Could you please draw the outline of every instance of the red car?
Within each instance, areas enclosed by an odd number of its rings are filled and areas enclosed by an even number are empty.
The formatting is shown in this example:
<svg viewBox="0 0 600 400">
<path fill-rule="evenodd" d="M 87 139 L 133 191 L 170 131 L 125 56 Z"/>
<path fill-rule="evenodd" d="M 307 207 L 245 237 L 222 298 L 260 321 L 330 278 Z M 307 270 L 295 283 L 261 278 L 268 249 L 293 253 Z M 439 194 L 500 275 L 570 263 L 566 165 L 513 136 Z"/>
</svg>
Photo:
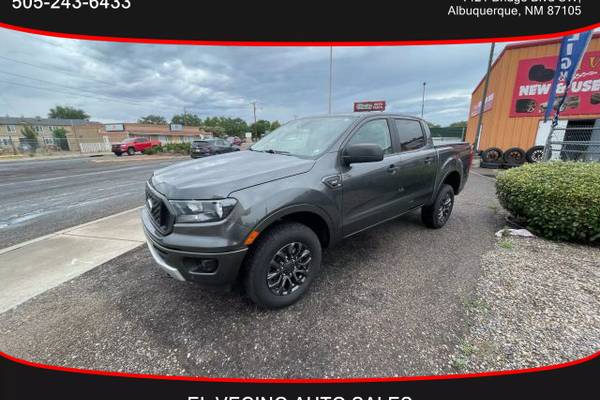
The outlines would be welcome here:
<svg viewBox="0 0 600 400">
<path fill-rule="evenodd" d="M 129 138 L 125 139 L 122 143 L 112 144 L 112 151 L 115 155 L 120 156 L 124 153 L 131 155 L 133 155 L 137 152 L 141 152 L 148 148 L 150 148 L 161 145 L 161 142 L 157 140 L 152 140 L 147 138 L 140 137 L 136 138 Z"/>
</svg>

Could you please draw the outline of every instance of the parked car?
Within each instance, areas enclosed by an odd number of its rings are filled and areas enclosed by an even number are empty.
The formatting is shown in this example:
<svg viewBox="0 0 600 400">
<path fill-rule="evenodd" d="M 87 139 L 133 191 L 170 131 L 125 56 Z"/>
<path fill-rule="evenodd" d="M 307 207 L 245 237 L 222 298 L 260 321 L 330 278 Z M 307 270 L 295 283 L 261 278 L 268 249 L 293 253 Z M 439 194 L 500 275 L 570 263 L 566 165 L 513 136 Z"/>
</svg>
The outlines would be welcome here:
<svg viewBox="0 0 600 400">
<path fill-rule="evenodd" d="M 211 139 L 197 140 L 193 141 L 191 145 L 190 154 L 192 158 L 196 158 L 232 152 L 241 150 L 240 148 L 231 144 L 226 139 L 215 138 Z"/>
<path fill-rule="evenodd" d="M 152 140 L 147 138 L 140 137 L 136 138 L 128 138 L 124 140 L 120 143 L 112 144 L 112 152 L 118 156 L 120 156 L 124 153 L 131 155 L 133 155 L 137 152 L 141 152 L 148 148 L 156 147 L 161 145 L 161 142 L 157 140 Z"/>
<path fill-rule="evenodd" d="M 227 136 L 227 141 L 233 145 L 237 146 L 241 146 L 242 142 L 242 141 L 239 137 L 235 136 L 229 136 L 228 138 Z"/>
<path fill-rule="evenodd" d="M 292 304 L 302 296 L 317 276 L 321 265 L 322 249 L 352 235 L 416 209 L 420 208 L 423 223 L 430 228 L 442 228 L 451 216 L 455 198 L 466 184 L 473 157 L 472 145 L 463 142 L 434 145 L 428 126 L 422 119 L 394 114 L 377 113 L 362 115 L 349 114 L 297 119 L 275 130 L 245 151 L 220 155 L 196 162 L 178 164 L 156 171 L 146 185 L 146 206 L 142 211 L 142 221 L 151 254 L 160 267 L 178 281 L 192 281 L 208 285 L 229 285 L 241 278 L 246 292 L 250 299 L 262 307 L 277 308 Z"/>
</svg>

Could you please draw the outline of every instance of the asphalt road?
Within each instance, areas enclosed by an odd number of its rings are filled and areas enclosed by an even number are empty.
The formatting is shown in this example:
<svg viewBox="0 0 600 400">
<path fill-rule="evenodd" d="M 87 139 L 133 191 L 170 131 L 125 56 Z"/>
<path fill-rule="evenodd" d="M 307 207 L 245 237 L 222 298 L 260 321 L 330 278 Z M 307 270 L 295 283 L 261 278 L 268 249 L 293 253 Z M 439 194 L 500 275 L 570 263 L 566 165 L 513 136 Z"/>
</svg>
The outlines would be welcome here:
<svg viewBox="0 0 600 400">
<path fill-rule="evenodd" d="M 174 160 L 159 160 L 143 161 L 145 156 L 138 155 L 130 158 L 124 157 L 106 156 L 99 158 L 80 158 L 56 160 L 42 160 L 0 162 L 0 249 L 28 240 L 135 207 L 143 204 L 144 183 L 155 169 L 171 164 Z"/>
<path fill-rule="evenodd" d="M 450 222 L 442 230 L 428 230 L 421 224 L 419 213 L 412 213 L 351 238 L 324 253 L 324 268 L 308 294 L 297 304 L 281 311 L 263 311 L 241 299 L 238 293 L 212 292 L 190 283 L 177 282 L 158 271 L 145 247 L 141 247 L 40 295 L 0 316 L 0 351 L 35 362 L 82 368 L 144 373 L 226 377 L 377 377 L 453 373 L 450 356 L 455 346 L 460 344 L 466 330 L 467 306 L 480 273 L 480 256 L 495 245 L 493 234 L 500 225 L 492 179 L 472 174 L 464 193 L 459 196 Z"/>
</svg>

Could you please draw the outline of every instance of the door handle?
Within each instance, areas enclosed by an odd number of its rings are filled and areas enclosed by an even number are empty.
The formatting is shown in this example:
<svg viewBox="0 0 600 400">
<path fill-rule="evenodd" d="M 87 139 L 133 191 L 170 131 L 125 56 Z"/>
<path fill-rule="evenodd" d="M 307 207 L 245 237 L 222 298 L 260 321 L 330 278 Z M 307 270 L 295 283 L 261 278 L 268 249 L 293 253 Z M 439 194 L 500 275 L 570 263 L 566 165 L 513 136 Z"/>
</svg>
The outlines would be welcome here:
<svg viewBox="0 0 600 400">
<path fill-rule="evenodd" d="M 393 164 L 392 164 L 388 167 L 387 171 L 388 173 L 395 174 L 397 171 L 397 167 Z"/>
<path fill-rule="evenodd" d="M 433 161 L 433 157 L 429 157 L 425 158 L 424 162 L 426 163 L 424 164 L 431 164 Z"/>
</svg>

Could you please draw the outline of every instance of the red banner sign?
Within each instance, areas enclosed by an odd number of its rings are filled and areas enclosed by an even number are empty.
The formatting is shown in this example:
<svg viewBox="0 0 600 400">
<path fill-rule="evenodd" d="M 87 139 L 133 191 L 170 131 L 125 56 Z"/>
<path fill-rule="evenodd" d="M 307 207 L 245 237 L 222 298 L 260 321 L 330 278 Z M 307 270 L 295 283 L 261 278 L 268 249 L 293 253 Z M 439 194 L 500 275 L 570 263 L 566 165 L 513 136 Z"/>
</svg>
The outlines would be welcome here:
<svg viewBox="0 0 600 400">
<path fill-rule="evenodd" d="M 386 102 L 384 101 L 364 101 L 362 102 L 355 102 L 354 105 L 354 112 L 373 111 L 384 111 L 386 107 Z"/>
<path fill-rule="evenodd" d="M 541 58 L 522 60 L 519 63 L 510 112 L 510 117 L 543 117 L 545 111 L 548 106 L 547 102 L 558 58 L 553 56 Z M 600 51 L 586 53 L 568 91 L 567 96 L 561 110 L 561 116 L 591 114 L 600 114 Z M 563 95 L 565 91 L 565 85 L 560 80 L 557 89 L 557 96 Z M 554 103 L 553 107 L 557 107 L 558 99 Z"/>
</svg>

